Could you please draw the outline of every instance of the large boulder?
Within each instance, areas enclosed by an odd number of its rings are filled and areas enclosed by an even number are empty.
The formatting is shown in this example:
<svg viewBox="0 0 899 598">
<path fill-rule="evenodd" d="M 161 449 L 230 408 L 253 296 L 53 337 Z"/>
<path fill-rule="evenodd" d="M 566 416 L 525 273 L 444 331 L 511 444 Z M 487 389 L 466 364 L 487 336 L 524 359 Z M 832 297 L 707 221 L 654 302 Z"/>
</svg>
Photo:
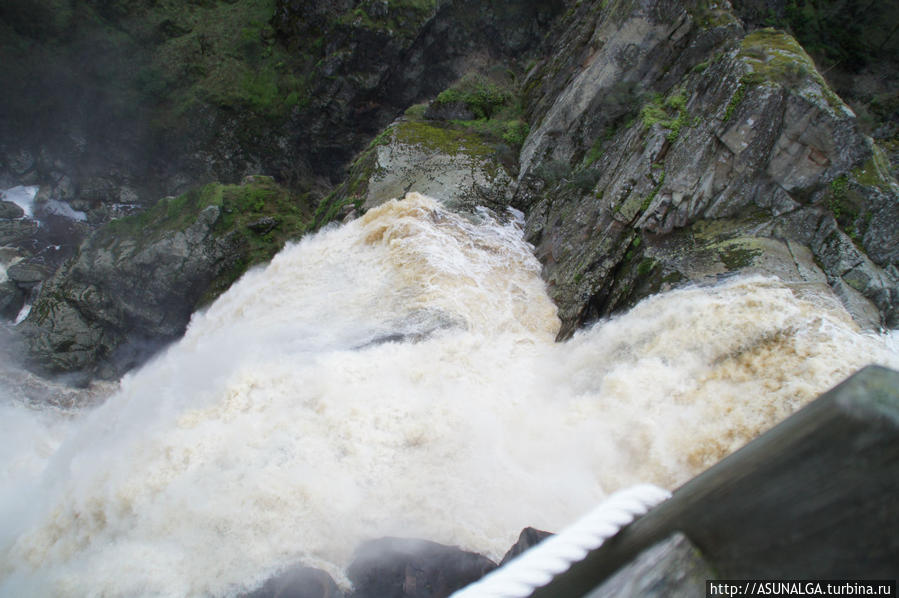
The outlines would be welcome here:
<svg viewBox="0 0 899 598">
<path fill-rule="evenodd" d="M 338 210 L 352 206 L 358 210 L 367 210 L 392 199 L 402 197 L 411 190 L 440 199 L 450 208 L 469 210 L 479 205 L 498 206 L 507 205 L 511 198 L 511 176 L 497 160 L 497 147 L 489 138 L 465 127 L 423 119 L 412 110 L 385 129 L 353 163 L 348 178 L 323 202 L 317 223 L 323 224 L 338 214 Z"/>
<path fill-rule="evenodd" d="M 37 370 L 52 372 L 79 372 L 85 376 L 114 377 L 140 363 L 162 345 L 181 336 L 193 311 L 222 292 L 251 265 L 270 259 L 288 239 L 298 237 L 305 229 L 310 213 L 308 207 L 266 177 L 253 177 L 241 185 L 209 185 L 176 198 L 166 198 L 146 212 L 112 222 L 96 231 L 80 245 L 77 255 L 45 282 L 28 318 L 19 328 L 27 343 L 29 363 Z"/>
</svg>

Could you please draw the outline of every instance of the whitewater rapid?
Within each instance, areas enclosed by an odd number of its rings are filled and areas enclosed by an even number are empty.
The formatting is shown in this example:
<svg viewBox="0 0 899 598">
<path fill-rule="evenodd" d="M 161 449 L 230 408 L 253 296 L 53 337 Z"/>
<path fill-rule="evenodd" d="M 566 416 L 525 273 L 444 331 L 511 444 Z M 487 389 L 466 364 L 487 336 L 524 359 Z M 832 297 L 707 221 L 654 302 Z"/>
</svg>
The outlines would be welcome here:
<svg viewBox="0 0 899 598">
<path fill-rule="evenodd" d="M 435 200 L 411 193 L 405 200 L 390 202 L 343 226 L 322 231 L 286 248 L 265 268 L 249 272 L 205 312 L 194 317 L 182 341 L 122 381 L 120 389 L 99 407 L 81 411 L 38 409 L 7 396 L 0 405 L 0 596 L 222 596 L 253 588 L 278 569 L 300 560 L 339 576 L 360 541 L 386 535 L 422 537 L 499 557 L 512 544 L 523 526 L 557 530 L 615 490 L 641 481 L 676 487 L 867 363 L 899 367 L 893 338 L 862 333 L 833 298 L 761 278 L 734 279 L 714 287 L 682 289 L 646 299 L 628 313 L 584 330 L 566 343 L 553 342 L 560 323 L 539 275 L 540 268 L 514 217 L 462 216 L 446 211 Z"/>
</svg>

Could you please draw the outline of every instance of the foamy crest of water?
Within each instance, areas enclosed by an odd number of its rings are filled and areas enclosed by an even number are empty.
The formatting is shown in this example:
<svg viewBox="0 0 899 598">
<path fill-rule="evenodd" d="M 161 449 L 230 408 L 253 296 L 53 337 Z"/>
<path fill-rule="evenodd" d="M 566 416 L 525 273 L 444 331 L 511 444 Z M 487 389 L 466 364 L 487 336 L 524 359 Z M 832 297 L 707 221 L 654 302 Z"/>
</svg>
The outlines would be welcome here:
<svg viewBox="0 0 899 598">
<path fill-rule="evenodd" d="M 39 189 L 37 186 L 16 186 L 5 190 L 0 190 L 0 199 L 14 203 L 23 209 L 26 217 L 33 218 L 34 199 Z"/>
<path fill-rule="evenodd" d="M 413 193 L 342 227 L 312 236 L 280 253 L 267 268 L 250 272 L 205 313 L 195 317 L 184 339 L 148 366 L 123 380 L 120 393 L 72 423 L 11 407 L 23 425 L 3 463 L 20 463 L 6 474 L 13 489 L 0 494 L 5 519 L 0 530 L 0 595 L 226 595 L 255 585 L 278 568 L 300 559 L 338 574 L 360 540 L 389 534 L 419 536 L 500 557 L 525 525 L 557 530 L 611 491 L 639 481 L 676 486 L 862 366 L 872 362 L 899 367 L 896 354 L 881 337 L 860 333 L 838 304 L 812 294 L 803 295 L 765 278 L 735 280 L 717 287 L 680 290 L 646 300 L 629 313 L 585 330 L 563 345 L 552 342 L 559 324 L 539 276 L 539 266 L 514 223 L 462 218 Z"/>
</svg>

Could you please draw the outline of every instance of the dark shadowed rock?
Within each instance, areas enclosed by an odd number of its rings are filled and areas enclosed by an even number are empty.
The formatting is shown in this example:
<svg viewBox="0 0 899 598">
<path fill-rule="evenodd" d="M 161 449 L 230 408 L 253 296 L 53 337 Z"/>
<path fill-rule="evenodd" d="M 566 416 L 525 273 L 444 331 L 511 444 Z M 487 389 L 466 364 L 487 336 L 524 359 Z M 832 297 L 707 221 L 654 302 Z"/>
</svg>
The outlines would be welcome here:
<svg viewBox="0 0 899 598">
<path fill-rule="evenodd" d="M 16 317 L 24 303 L 25 298 L 23 292 L 16 284 L 9 280 L 0 282 L 0 317 L 7 320 L 11 320 Z"/>
<path fill-rule="evenodd" d="M 33 286 L 49 278 L 52 273 L 51 269 L 37 262 L 28 260 L 23 260 L 11 266 L 7 269 L 7 275 L 10 280 L 21 286 L 26 287 Z"/>
<path fill-rule="evenodd" d="M 29 219 L 17 219 L 13 220 L 0 220 L 0 246 L 10 245 L 13 246 L 25 246 L 37 234 L 39 226 L 36 221 Z"/>
<path fill-rule="evenodd" d="M 542 531 L 531 527 L 523 528 L 517 541 L 502 558 L 500 565 L 501 566 L 542 541 L 546 538 L 553 535 L 551 532 Z"/>
<path fill-rule="evenodd" d="M 352 598 L 443 598 L 460 588 L 477 580 L 496 567 L 495 563 L 483 556 L 478 554 L 424 540 L 395 538 L 384 538 L 364 543 L 357 549 L 354 560 L 346 572 L 355 587 Z"/>
<path fill-rule="evenodd" d="M 17 219 L 24 216 L 24 211 L 21 207 L 14 203 L 6 201 L 0 201 L 0 219 Z"/>
<path fill-rule="evenodd" d="M 475 114 L 464 102 L 458 101 L 453 102 L 432 102 L 428 107 L 424 115 L 427 119 L 451 121 L 452 120 L 471 120 L 477 117 Z"/>
<path fill-rule="evenodd" d="M 239 598 L 343 598 L 343 594 L 329 574 L 321 570 L 301 565 L 295 565 L 269 580 L 258 590 L 239 596 Z"/>
</svg>

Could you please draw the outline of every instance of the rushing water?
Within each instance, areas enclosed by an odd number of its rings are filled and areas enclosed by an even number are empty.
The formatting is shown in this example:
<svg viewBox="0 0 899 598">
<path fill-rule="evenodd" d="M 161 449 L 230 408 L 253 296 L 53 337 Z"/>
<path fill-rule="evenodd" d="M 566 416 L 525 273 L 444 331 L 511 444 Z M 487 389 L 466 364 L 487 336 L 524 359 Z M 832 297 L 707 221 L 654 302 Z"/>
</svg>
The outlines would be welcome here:
<svg viewBox="0 0 899 598">
<path fill-rule="evenodd" d="M 195 316 L 183 340 L 121 383 L 121 388 L 101 406 L 81 412 L 38 410 L 10 398 L 0 406 L 0 594 L 7 596 L 226 595 L 257 584 L 278 568 L 301 559 L 339 575 L 359 541 L 388 534 L 423 537 L 500 557 L 525 525 L 557 530 L 617 488 L 644 481 L 674 488 L 868 362 L 899 366 L 888 338 L 861 333 L 833 299 L 794 290 L 766 278 L 737 279 L 715 287 L 686 289 L 647 299 L 626 314 L 583 331 L 566 343 L 553 343 L 559 323 L 539 275 L 539 267 L 513 218 L 503 224 L 486 215 L 470 220 L 445 211 L 433 200 L 413 194 L 339 228 L 326 230 L 282 251 L 267 268 L 251 271 L 204 313 Z"/>
<path fill-rule="evenodd" d="M 32 218 L 34 214 L 34 199 L 40 187 L 35 186 L 18 186 L 3 190 L 0 188 L 0 200 L 7 201 L 15 204 L 22 208 L 25 217 Z"/>
</svg>

